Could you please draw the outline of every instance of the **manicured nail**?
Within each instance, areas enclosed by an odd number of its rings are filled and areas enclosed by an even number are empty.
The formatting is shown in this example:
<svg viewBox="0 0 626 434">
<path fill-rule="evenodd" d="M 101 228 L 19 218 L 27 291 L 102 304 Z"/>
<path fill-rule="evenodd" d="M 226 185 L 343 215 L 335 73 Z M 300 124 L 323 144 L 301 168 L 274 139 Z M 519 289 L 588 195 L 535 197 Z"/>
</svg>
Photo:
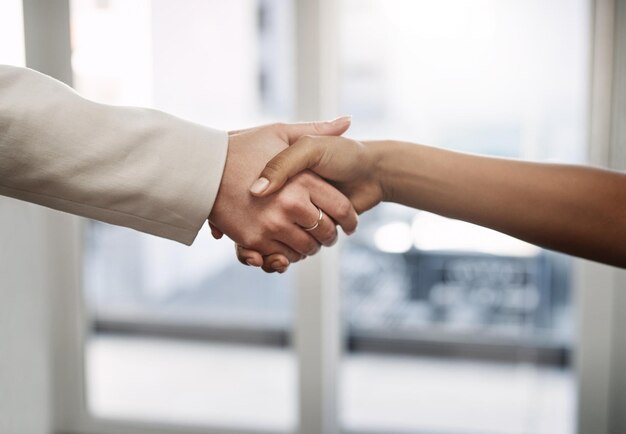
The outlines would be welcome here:
<svg viewBox="0 0 626 434">
<path fill-rule="evenodd" d="M 343 125 L 350 122 L 353 116 L 347 115 L 336 118 L 332 121 L 331 122 L 332 125 L 335 126 Z"/>
<path fill-rule="evenodd" d="M 264 191 L 266 190 L 270 183 L 268 179 L 263 177 L 262 177 L 258 179 L 257 179 L 250 188 L 250 191 L 255 194 L 260 194 Z"/>
</svg>

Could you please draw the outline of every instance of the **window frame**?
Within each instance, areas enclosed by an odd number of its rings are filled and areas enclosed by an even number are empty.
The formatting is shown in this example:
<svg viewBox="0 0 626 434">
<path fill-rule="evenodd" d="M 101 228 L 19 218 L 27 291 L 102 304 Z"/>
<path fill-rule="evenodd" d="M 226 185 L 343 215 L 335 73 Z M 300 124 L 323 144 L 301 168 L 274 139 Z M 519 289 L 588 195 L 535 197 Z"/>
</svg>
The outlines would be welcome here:
<svg viewBox="0 0 626 434">
<path fill-rule="evenodd" d="M 80 434 L 270 434 L 270 431 L 212 427 L 198 427 L 101 419 L 90 415 L 86 406 L 84 352 L 90 319 L 84 305 L 81 285 L 83 220 L 72 216 L 50 213 L 44 227 L 50 235 L 46 248 L 50 285 L 53 289 L 50 298 L 50 343 L 52 383 L 52 418 L 54 432 Z M 309 434 L 342 432 L 338 418 L 337 391 L 342 334 L 339 315 L 338 248 L 334 247 L 303 263 L 298 272 L 294 340 L 299 369 L 299 425 L 295 431 Z M 626 415 L 619 413 L 617 405 L 623 400 L 615 400 L 626 387 L 615 381 L 620 378 L 620 365 L 626 358 L 623 350 L 614 351 L 625 318 L 619 318 L 618 312 L 626 303 L 618 289 L 626 286 L 626 272 L 576 260 L 579 287 L 577 293 L 579 324 L 576 336 L 577 341 L 578 431 L 608 434 L 614 426 L 624 426 Z M 618 119 L 626 105 L 626 80 L 611 81 L 614 71 L 623 71 L 626 64 L 626 53 L 613 49 L 618 36 L 620 48 L 626 45 L 626 5 L 618 0 L 597 0 L 592 2 L 594 26 L 591 37 L 593 42 L 591 112 L 589 118 L 591 133 L 589 148 L 592 163 L 624 168 L 626 164 L 615 139 L 626 136 L 626 125 Z M 336 114 L 337 104 L 336 2 L 332 0 L 296 0 L 296 50 L 306 56 L 296 56 L 296 114 L 298 119 L 329 118 Z M 24 0 L 25 43 L 27 65 L 71 84 L 69 25 L 69 0 Z M 599 341 L 596 336 L 608 337 Z"/>
<path fill-rule="evenodd" d="M 55 432 L 78 434 L 232 434 L 273 434 L 275 431 L 205 426 L 197 426 L 98 418 L 90 413 L 87 407 L 86 381 L 84 357 L 91 319 L 84 303 L 82 284 L 82 250 L 85 221 L 76 217 L 56 214 L 46 224 L 52 235 L 49 250 L 51 276 L 55 294 L 51 298 L 51 324 L 53 423 Z M 337 391 L 338 367 L 341 345 L 339 306 L 339 272 L 337 262 L 339 245 L 299 265 L 296 281 L 295 321 L 293 335 L 298 368 L 299 423 L 295 430 L 300 433 L 339 432 L 337 416 Z M 336 19 L 336 3 L 331 0 L 295 0 L 296 53 L 307 53 L 307 56 L 296 56 L 296 117 L 299 121 L 331 118 L 336 115 L 336 51 L 331 23 Z M 69 0 L 24 0 L 27 65 L 72 85 L 71 65 Z"/>
</svg>

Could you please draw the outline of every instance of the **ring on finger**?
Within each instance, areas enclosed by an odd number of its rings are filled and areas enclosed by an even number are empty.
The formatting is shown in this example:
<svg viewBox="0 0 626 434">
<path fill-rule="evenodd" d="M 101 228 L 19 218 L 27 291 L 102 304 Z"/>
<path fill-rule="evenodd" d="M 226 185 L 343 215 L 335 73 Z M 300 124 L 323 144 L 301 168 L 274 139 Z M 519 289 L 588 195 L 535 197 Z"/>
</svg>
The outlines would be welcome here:
<svg viewBox="0 0 626 434">
<path fill-rule="evenodd" d="M 303 228 L 304 230 L 309 232 L 314 230 L 319 227 L 319 225 L 323 222 L 324 216 L 323 211 L 319 208 L 315 207 L 318 209 L 319 213 L 319 215 L 317 221 L 311 226 L 307 228 Z"/>
</svg>

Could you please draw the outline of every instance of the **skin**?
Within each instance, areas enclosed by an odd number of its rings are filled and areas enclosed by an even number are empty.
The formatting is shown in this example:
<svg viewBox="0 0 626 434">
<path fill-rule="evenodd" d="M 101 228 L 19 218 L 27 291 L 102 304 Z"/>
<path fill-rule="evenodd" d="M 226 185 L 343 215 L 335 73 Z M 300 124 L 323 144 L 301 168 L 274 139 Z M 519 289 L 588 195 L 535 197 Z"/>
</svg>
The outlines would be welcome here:
<svg viewBox="0 0 626 434">
<path fill-rule="evenodd" d="M 278 124 L 230 133 L 227 158 L 220 188 L 210 215 L 209 220 L 213 235 L 218 238 L 226 234 L 239 245 L 265 255 L 280 253 L 277 262 L 284 266 L 316 253 L 322 245 L 329 246 L 335 243 L 337 238 L 336 223 L 347 233 L 351 233 L 356 229 L 357 215 L 351 203 L 342 193 L 312 172 L 304 171 L 295 175 L 277 193 L 254 199 L 247 187 L 252 183 L 263 168 L 264 163 L 286 148 L 304 134 L 342 134 L 350 125 L 350 118 L 340 118 L 333 122 L 298 124 Z M 311 227 L 318 219 L 320 208 L 324 213 L 324 219 L 315 230 L 306 231 L 302 228 Z"/>
<path fill-rule="evenodd" d="M 584 166 L 538 163 L 472 155 L 421 145 L 396 141 L 376 141 L 360 142 L 340 137 L 304 137 L 271 160 L 260 175 L 269 180 L 269 186 L 262 191 L 253 187 L 253 194 L 262 197 L 279 189 L 287 179 L 305 169 L 311 170 L 330 181 L 352 201 L 357 212 L 361 213 L 383 201 L 398 203 L 491 228 L 542 247 L 616 266 L 626 269 L 626 174 Z M 279 255 L 264 256 L 248 249 L 239 249 L 239 255 L 256 263 L 274 261 Z"/>
</svg>

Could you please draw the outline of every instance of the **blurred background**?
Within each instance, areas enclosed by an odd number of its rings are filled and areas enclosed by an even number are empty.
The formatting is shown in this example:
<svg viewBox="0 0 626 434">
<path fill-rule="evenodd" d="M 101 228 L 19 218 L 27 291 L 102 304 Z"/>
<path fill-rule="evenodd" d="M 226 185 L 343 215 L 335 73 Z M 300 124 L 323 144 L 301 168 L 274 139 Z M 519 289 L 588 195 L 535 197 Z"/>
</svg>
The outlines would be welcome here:
<svg viewBox="0 0 626 434">
<path fill-rule="evenodd" d="M 362 216 L 358 233 L 344 240 L 324 259 L 292 267 L 284 276 L 266 275 L 237 263 L 231 240 L 214 241 L 206 227 L 191 247 L 92 221 L 80 221 L 77 254 L 78 298 L 74 300 L 80 341 L 75 352 L 52 357 L 79 367 L 70 387 L 79 387 L 81 408 L 65 412 L 85 412 L 94 432 L 128 433 L 126 426 L 172 429 L 164 432 L 304 432 L 302 396 L 319 396 L 318 402 L 330 403 L 334 426 L 318 432 L 448 434 L 572 434 L 577 432 L 577 378 L 575 368 L 579 299 L 573 295 L 581 278 L 572 259 L 477 226 L 386 203 Z M 84 97 L 108 104 L 153 107 L 215 128 L 232 129 L 270 122 L 299 120 L 307 112 L 307 78 L 319 74 L 321 83 L 310 85 L 323 94 L 320 115 L 353 114 L 352 138 L 395 138 L 476 153 L 533 160 L 588 163 L 594 4 L 593 0 L 357 0 L 321 1 L 317 17 L 295 0 L 72 0 L 67 3 L 72 84 Z M 321 309 L 318 319 L 339 325 L 320 331 L 320 353 L 339 341 L 341 352 L 332 359 L 332 398 L 308 388 L 294 334 L 302 311 L 297 294 L 314 286 L 306 281 L 330 274 L 338 309 Z M 24 65 L 25 54 L 22 0 L 0 2 L 0 62 Z M 116 421 L 120 428 L 106 424 L 98 431 L 98 421 Z M 309 62 L 320 69 L 311 71 L 301 68 Z M 304 46 L 321 50 L 303 53 Z"/>
</svg>

